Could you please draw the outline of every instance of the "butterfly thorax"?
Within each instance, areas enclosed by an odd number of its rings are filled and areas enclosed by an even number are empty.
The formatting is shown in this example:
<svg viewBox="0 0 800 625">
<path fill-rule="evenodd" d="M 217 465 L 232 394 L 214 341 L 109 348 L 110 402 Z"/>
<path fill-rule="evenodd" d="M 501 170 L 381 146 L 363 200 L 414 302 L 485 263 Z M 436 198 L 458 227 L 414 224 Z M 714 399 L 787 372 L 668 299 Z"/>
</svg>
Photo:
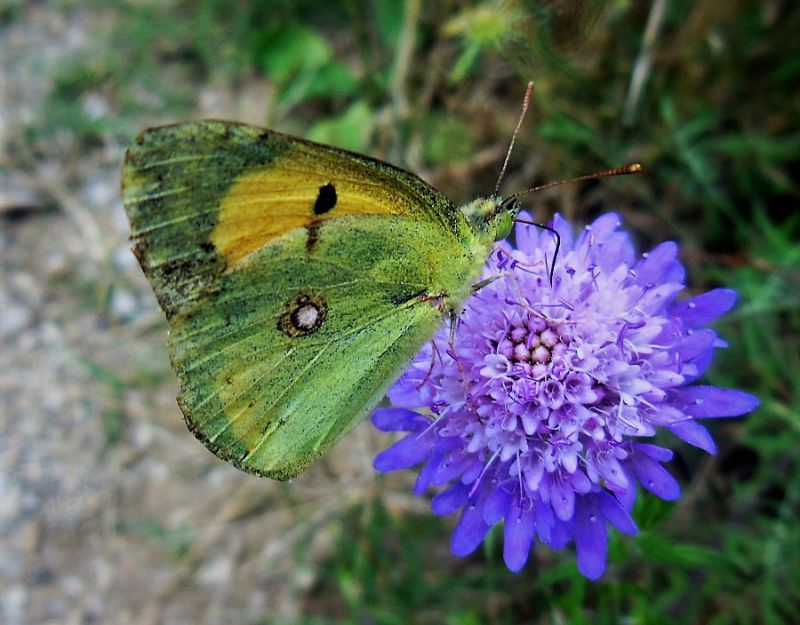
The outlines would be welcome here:
<svg viewBox="0 0 800 625">
<path fill-rule="evenodd" d="M 514 217 L 519 210 L 519 206 L 515 199 L 510 201 L 495 197 L 479 198 L 459 207 L 459 210 L 464 217 L 470 233 L 462 239 L 462 255 L 451 255 L 446 263 L 441 263 L 438 267 L 436 283 L 431 291 L 425 299 L 441 310 L 448 308 L 456 310 L 474 290 L 474 286 L 480 279 L 485 263 L 497 240 L 506 238 L 511 232 Z"/>
</svg>

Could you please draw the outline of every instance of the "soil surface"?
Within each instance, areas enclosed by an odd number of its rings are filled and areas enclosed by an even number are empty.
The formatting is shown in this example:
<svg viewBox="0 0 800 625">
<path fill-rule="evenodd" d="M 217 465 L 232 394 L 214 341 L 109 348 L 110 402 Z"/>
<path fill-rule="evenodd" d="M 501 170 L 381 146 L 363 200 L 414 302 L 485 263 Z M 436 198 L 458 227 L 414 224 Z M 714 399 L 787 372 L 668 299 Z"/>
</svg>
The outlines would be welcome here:
<svg viewBox="0 0 800 625">
<path fill-rule="evenodd" d="M 175 401 L 177 385 L 165 352 L 166 322 L 128 246 L 128 224 L 119 197 L 119 169 L 125 146 L 122 141 L 105 137 L 87 146 L 67 130 L 52 133 L 38 152 L 28 149 L 21 130 L 40 120 L 62 58 L 76 52 L 92 50 L 107 33 L 114 14 L 51 10 L 46 3 L 29 3 L 0 29 L 0 246 L 0 622 L 7 625 L 60 624 L 193 624 L 269 622 L 303 613 L 303 596 L 315 580 L 315 564 L 327 553 L 335 534 L 331 520 L 353 503 L 374 495 L 375 485 L 371 465 L 379 440 L 365 423 L 323 461 L 288 486 L 246 475 L 213 457 L 187 430 Z M 232 108 L 238 99 L 224 88 L 198 90 L 197 114 L 247 118 Z M 114 102 L 101 91 L 78 102 L 87 116 L 114 118 Z M 141 129 L 153 120 L 131 121 Z M 256 83 L 242 91 L 258 93 Z"/>
</svg>

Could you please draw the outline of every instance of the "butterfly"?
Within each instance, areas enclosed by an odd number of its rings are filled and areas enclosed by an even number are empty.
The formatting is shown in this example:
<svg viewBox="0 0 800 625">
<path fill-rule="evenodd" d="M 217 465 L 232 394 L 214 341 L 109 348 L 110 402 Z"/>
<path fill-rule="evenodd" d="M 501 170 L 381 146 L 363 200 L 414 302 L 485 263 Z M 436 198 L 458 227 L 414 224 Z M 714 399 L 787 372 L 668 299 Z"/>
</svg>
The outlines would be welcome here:
<svg viewBox="0 0 800 625">
<path fill-rule="evenodd" d="M 495 241 L 509 236 L 519 207 L 517 196 L 480 198 L 459 207 L 414 174 L 373 158 L 240 123 L 203 120 L 153 128 L 142 133 L 126 153 L 122 174 L 122 196 L 131 227 L 132 247 L 169 323 L 169 356 L 181 386 L 178 402 L 191 432 L 217 456 L 246 471 L 275 479 L 291 479 L 306 468 L 376 407 L 385 392 L 447 315 L 454 316 L 475 288 Z M 528 84 L 523 115 L 533 86 Z"/>
<path fill-rule="evenodd" d="M 190 430 L 217 456 L 250 473 L 285 480 L 298 475 L 371 411 L 448 312 L 455 311 L 470 294 L 496 239 L 508 236 L 518 204 L 495 197 L 475 200 L 459 208 L 414 174 L 375 159 L 252 126 L 222 121 L 202 121 L 152 128 L 142 133 L 126 153 L 122 174 L 122 196 L 131 227 L 132 248 L 169 322 L 169 356 L 182 386 L 178 401 Z"/>
</svg>

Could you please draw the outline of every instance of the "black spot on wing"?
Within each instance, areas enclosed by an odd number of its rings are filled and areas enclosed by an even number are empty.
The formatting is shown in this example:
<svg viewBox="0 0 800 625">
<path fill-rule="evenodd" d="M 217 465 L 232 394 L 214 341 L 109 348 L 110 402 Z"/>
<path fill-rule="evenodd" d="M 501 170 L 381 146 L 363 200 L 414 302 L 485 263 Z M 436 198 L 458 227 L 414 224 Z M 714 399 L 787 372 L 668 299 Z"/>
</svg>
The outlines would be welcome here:
<svg viewBox="0 0 800 625">
<path fill-rule="evenodd" d="M 333 209 L 337 202 L 337 196 L 335 187 L 330 181 L 320 187 L 317 197 L 314 204 L 313 211 L 315 215 L 322 215 Z"/>
</svg>

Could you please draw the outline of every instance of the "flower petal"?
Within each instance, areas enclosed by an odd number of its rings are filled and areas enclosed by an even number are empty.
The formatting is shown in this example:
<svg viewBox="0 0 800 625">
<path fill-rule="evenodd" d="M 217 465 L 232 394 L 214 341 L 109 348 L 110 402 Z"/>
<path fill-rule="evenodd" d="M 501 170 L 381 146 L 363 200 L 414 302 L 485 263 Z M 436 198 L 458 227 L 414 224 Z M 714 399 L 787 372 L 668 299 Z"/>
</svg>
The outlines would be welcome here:
<svg viewBox="0 0 800 625">
<path fill-rule="evenodd" d="M 551 227 L 560 235 L 561 250 L 564 254 L 573 248 L 573 229 L 570 223 L 563 218 L 560 213 L 556 213 L 552 220 Z M 521 244 L 519 249 L 525 249 Z M 527 248 L 531 250 L 535 248 Z"/>
<path fill-rule="evenodd" d="M 677 499 L 680 495 L 680 487 L 677 482 L 667 470 L 660 464 L 648 456 L 640 453 L 631 455 L 628 461 L 628 464 L 636 477 L 643 487 L 662 499 L 669 501 Z"/>
<path fill-rule="evenodd" d="M 676 304 L 672 309 L 671 314 L 682 319 L 685 328 L 698 328 L 707 325 L 731 309 L 736 301 L 736 294 L 733 290 L 720 288 L 705 293 Z"/>
<path fill-rule="evenodd" d="M 518 216 L 520 220 L 525 220 L 516 222 L 515 235 L 517 247 L 523 250 L 531 250 L 538 249 L 539 245 L 539 239 L 541 228 L 524 222 L 527 221 L 535 222 L 534 218 L 527 211 L 521 211 Z"/>
<path fill-rule="evenodd" d="M 630 241 L 627 233 L 621 232 L 612 232 L 602 244 L 602 253 L 599 258 L 598 263 L 601 270 L 605 272 L 611 272 L 619 266 L 629 260 L 628 255 L 631 249 Z"/>
<path fill-rule="evenodd" d="M 714 418 L 739 416 L 750 412 L 759 406 L 759 399 L 748 393 L 731 389 L 725 389 L 709 386 L 696 385 L 673 390 L 673 396 L 676 407 L 687 415 L 698 418 Z"/>
<path fill-rule="evenodd" d="M 446 483 L 459 477 L 474 464 L 479 465 L 477 471 L 481 471 L 482 465 L 479 458 L 476 454 L 466 453 L 459 448 L 443 455 L 442 460 L 435 469 L 431 477 L 431 483 L 437 486 L 446 484 Z"/>
<path fill-rule="evenodd" d="M 489 529 L 489 525 L 484 522 L 481 508 L 476 503 L 472 502 L 465 507 L 453 532 L 451 539 L 451 550 L 454 555 L 463 557 L 470 554 L 480 545 Z"/>
<path fill-rule="evenodd" d="M 606 492 L 602 491 L 597 494 L 599 508 L 602 516 L 618 530 L 623 533 L 631 535 L 638 533 L 638 529 L 633 519 L 620 502 L 614 497 Z"/>
<path fill-rule="evenodd" d="M 716 332 L 710 329 L 699 329 L 683 337 L 682 339 L 674 349 L 684 361 L 693 359 L 700 355 L 712 349 L 717 336 Z"/>
<path fill-rule="evenodd" d="M 653 287 L 645 292 L 639 300 L 639 308 L 649 314 L 654 316 L 661 314 L 665 307 L 671 304 L 675 296 L 684 286 L 676 283 L 664 283 Z"/>
<path fill-rule="evenodd" d="M 685 269 L 679 260 L 675 260 L 668 265 L 665 269 L 662 279 L 665 282 L 679 283 L 684 284 L 686 273 Z"/>
<path fill-rule="evenodd" d="M 418 413 L 404 408 L 388 407 L 382 407 L 375 410 L 372 414 L 371 419 L 373 424 L 378 430 L 386 432 L 399 431 L 419 431 L 423 430 L 430 425 L 431 421 L 430 419 Z"/>
<path fill-rule="evenodd" d="M 422 495 L 430 485 L 431 479 L 436 466 L 437 466 L 441 459 L 442 453 L 438 448 L 434 447 L 433 451 L 431 455 L 420 471 L 414 485 L 413 490 L 414 494 L 418 496 Z"/>
<path fill-rule="evenodd" d="M 457 481 L 453 486 L 435 495 L 431 502 L 431 508 L 434 514 L 441 516 L 451 514 L 463 506 L 467 502 L 469 494 L 469 487 Z"/>
<path fill-rule="evenodd" d="M 410 468 L 420 463 L 427 458 L 431 451 L 430 444 L 421 438 L 418 434 L 414 433 L 409 435 L 398 441 L 393 445 L 379 454 L 375 459 L 372 466 L 377 470 L 382 472 L 386 472 Z"/>
<path fill-rule="evenodd" d="M 533 509 L 520 505 L 519 499 L 515 497 L 513 505 L 509 506 L 509 512 L 506 517 L 504 529 L 504 560 L 508 568 L 513 572 L 521 571 L 528 559 L 533 542 L 535 525 Z"/>
<path fill-rule="evenodd" d="M 669 462 L 673 457 L 673 452 L 666 448 L 651 444 L 645 443 L 638 443 L 633 446 L 635 450 L 659 462 Z"/>
<path fill-rule="evenodd" d="M 693 420 L 688 419 L 674 423 L 669 426 L 669 430 L 684 441 L 709 453 L 715 455 L 717 450 L 716 445 L 708 430 L 697 422 Z"/>
<path fill-rule="evenodd" d="M 551 545 L 552 529 L 555 523 L 555 518 L 551 506 L 545 504 L 540 501 L 535 501 L 533 509 L 536 531 L 540 539 L 546 544 Z"/>
<path fill-rule="evenodd" d="M 394 407 L 416 408 L 427 403 L 421 400 L 420 391 L 422 382 L 428 374 L 432 357 L 432 347 L 427 343 L 416 356 L 407 370 L 386 393 L 386 395 Z"/>
<path fill-rule="evenodd" d="M 625 473 L 629 486 L 626 488 L 617 488 L 613 490 L 614 495 L 626 511 L 630 512 L 633 508 L 635 502 L 637 491 L 636 482 L 632 473 L 630 470 L 626 470 Z"/>
<path fill-rule="evenodd" d="M 487 524 L 492 525 L 500 521 L 506 514 L 508 508 L 512 500 L 511 492 L 501 483 L 495 489 L 488 497 L 484 506 L 483 512 L 484 520 Z"/>
<path fill-rule="evenodd" d="M 695 369 L 693 373 L 686 371 L 682 372 L 686 379 L 686 383 L 690 384 L 704 374 L 711 364 L 713 359 L 713 350 L 709 350 L 700 354 L 687 363 L 687 368 L 690 366 Z"/>
<path fill-rule="evenodd" d="M 678 245 L 670 240 L 659 245 L 644 256 L 643 260 L 639 263 L 635 269 L 637 276 L 637 283 L 643 286 L 652 285 L 659 283 L 663 281 L 663 277 L 677 256 L 678 250 Z"/>
<path fill-rule="evenodd" d="M 564 522 L 556 519 L 552 528 L 550 537 L 549 546 L 554 549 L 557 550 L 563 549 L 569 543 L 572 538 L 571 523 Z"/>
<path fill-rule="evenodd" d="M 618 214 L 613 212 L 609 212 L 600 216 L 591 224 L 586 227 L 583 234 L 582 239 L 590 236 L 594 245 L 602 244 L 621 224 L 621 220 Z"/>
<path fill-rule="evenodd" d="M 570 484 L 560 483 L 551 485 L 551 504 L 557 517 L 563 521 L 570 520 L 574 515 L 575 493 Z"/>
<path fill-rule="evenodd" d="M 578 497 L 576 504 L 576 511 L 574 529 L 574 536 L 577 554 L 577 561 L 580 572 L 589 579 L 595 580 L 602 576 L 606 566 L 607 542 L 607 532 L 605 522 L 598 508 L 596 498 L 589 496 Z"/>
</svg>

